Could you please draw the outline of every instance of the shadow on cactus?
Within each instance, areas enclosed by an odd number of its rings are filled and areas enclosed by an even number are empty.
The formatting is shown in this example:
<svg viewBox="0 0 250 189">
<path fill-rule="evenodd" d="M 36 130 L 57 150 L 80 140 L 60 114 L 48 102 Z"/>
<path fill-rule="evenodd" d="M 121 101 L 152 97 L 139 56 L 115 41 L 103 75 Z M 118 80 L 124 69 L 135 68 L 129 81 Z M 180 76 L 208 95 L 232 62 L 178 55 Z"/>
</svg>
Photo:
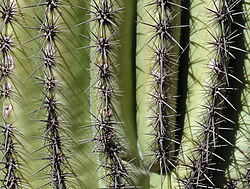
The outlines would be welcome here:
<svg viewBox="0 0 250 189">
<path fill-rule="evenodd" d="M 2 0 L 0 8 L 0 52 L 1 66 L 0 89 L 2 118 L 1 127 L 1 159 L 0 176 L 1 188 L 84 188 L 88 189 L 105 188 L 119 189 L 132 188 L 154 189 L 243 188 L 249 187 L 249 146 L 249 82 L 248 77 L 250 73 L 249 54 L 249 4 L 241 0 L 184 1 L 178 0 L 71 0 L 28 0 L 24 1 Z"/>
</svg>

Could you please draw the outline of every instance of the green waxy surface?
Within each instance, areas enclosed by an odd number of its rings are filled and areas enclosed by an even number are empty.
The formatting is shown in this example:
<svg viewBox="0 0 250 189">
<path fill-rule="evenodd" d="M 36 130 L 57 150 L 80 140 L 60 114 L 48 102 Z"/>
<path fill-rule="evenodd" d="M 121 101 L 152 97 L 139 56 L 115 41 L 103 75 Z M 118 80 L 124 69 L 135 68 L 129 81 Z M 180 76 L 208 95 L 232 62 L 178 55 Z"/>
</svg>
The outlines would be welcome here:
<svg viewBox="0 0 250 189">
<path fill-rule="evenodd" d="M 153 9 L 149 9 L 143 5 L 153 0 L 128 0 L 120 5 L 125 8 L 120 19 L 123 20 L 119 30 L 119 44 L 117 60 L 119 64 L 118 78 L 121 95 L 118 99 L 117 112 L 123 124 L 122 131 L 125 145 L 128 150 L 126 159 L 132 160 L 132 167 L 133 177 L 138 188 L 147 189 L 161 189 L 161 178 L 156 165 L 150 172 L 148 169 L 153 157 L 145 157 L 152 152 L 147 149 L 152 140 L 152 136 L 144 135 L 153 131 L 149 126 L 150 122 L 148 118 L 153 114 L 149 109 L 149 105 L 152 100 L 148 93 L 152 92 L 152 80 L 149 74 L 152 66 L 154 52 L 145 44 L 155 31 L 141 22 L 151 23 L 152 19 L 145 10 L 152 13 Z M 92 97 L 94 89 L 87 90 L 93 81 L 94 73 L 90 82 L 90 70 L 94 67 L 90 63 L 90 58 L 93 52 L 88 49 L 76 49 L 89 45 L 89 41 L 78 34 L 90 35 L 90 25 L 86 24 L 74 27 L 78 24 L 89 19 L 88 12 L 77 6 L 89 8 L 90 0 L 80 1 L 74 0 L 72 1 L 63 1 L 67 5 L 59 22 L 60 28 L 63 32 L 58 45 L 63 58 L 59 58 L 62 68 L 58 75 L 63 84 L 62 93 L 64 97 L 60 97 L 60 101 L 66 108 L 65 112 L 70 126 L 69 128 L 73 142 L 70 149 L 73 153 L 69 155 L 75 172 L 80 182 L 76 184 L 76 188 L 96 189 L 104 186 L 103 181 L 98 180 L 103 173 L 101 169 L 97 170 L 99 163 L 98 156 L 91 154 L 94 147 L 93 143 L 82 144 L 80 140 L 88 139 L 93 137 L 93 130 L 79 127 L 90 124 L 91 118 L 89 112 L 95 112 L 95 102 Z M 37 109 L 41 103 L 36 99 L 41 98 L 41 86 L 35 85 L 36 80 L 32 77 L 26 81 L 26 79 L 41 63 L 39 51 L 41 40 L 36 40 L 24 45 L 20 45 L 38 35 L 38 31 L 32 30 L 21 26 L 38 27 L 38 22 L 32 17 L 43 16 L 44 7 L 37 7 L 21 9 L 23 17 L 18 17 L 19 24 L 14 24 L 13 37 L 16 45 L 12 52 L 15 64 L 15 71 L 18 81 L 17 87 L 19 91 L 18 95 L 23 103 L 20 104 L 13 102 L 14 109 L 8 119 L 24 136 L 18 138 L 26 149 L 22 155 L 24 159 L 24 175 L 30 184 L 29 188 L 36 188 L 44 184 L 46 179 L 41 179 L 44 175 L 43 173 L 33 174 L 45 165 L 44 161 L 37 160 L 45 155 L 47 150 L 31 153 L 43 145 L 43 141 L 36 138 L 41 136 L 44 131 L 44 124 L 34 120 L 43 116 L 35 117 L 34 113 L 28 114 Z M 195 151 L 199 125 L 203 120 L 204 109 L 201 105 L 206 105 L 205 96 L 205 86 L 209 81 L 211 70 L 207 65 L 214 56 L 213 48 L 208 43 L 214 40 L 207 30 L 217 32 L 210 27 L 211 21 L 210 13 L 206 8 L 214 9 L 213 1 L 209 0 L 198 1 L 190 0 L 190 19 L 189 24 L 190 30 L 189 43 L 189 59 L 184 63 L 189 65 L 188 73 L 186 109 L 183 133 L 175 169 L 171 170 L 171 173 L 163 178 L 163 189 L 172 188 L 183 188 L 183 184 L 177 180 L 186 178 L 190 173 L 191 169 L 186 166 L 191 164 L 189 157 L 193 159 L 198 156 Z M 244 58 L 243 78 L 244 84 L 241 94 L 241 108 L 237 111 L 239 119 L 237 125 L 236 140 L 232 156 L 225 175 L 224 185 L 231 181 L 238 180 L 237 188 L 247 188 L 246 167 L 249 167 L 249 129 L 250 119 L 249 104 L 250 98 L 249 94 L 250 56 L 243 53 L 238 56 Z M 17 1 L 20 7 L 37 4 L 35 0 Z M 245 48 L 249 50 L 249 31 L 243 30 Z M 246 15 L 249 10 L 249 3 L 245 0 L 242 5 Z M 249 15 L 245 22 L 249 29 Z M 175 32 L 176 38 L 180 37 L 179 33 Z M 176 21 L 176 26 L 180 21 L 179 17 Z M 179 4 L 180 1 L 172 1 Z"/>
</svg>

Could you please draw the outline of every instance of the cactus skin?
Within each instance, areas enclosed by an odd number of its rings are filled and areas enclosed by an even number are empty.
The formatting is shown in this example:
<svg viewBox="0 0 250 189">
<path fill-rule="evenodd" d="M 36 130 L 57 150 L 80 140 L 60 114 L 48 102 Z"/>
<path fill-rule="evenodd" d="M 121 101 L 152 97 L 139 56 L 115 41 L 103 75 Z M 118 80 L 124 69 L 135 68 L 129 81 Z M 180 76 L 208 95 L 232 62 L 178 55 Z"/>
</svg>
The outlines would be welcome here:
<svg viewBox="0 0 250 189">
<path fill-rule="evenodd" d="M 104 181 L 104 187 L 113 188 L 133 188 L 133 183 L 130 178 L 126 165 L 128 160 L 121 157 L 125 157 L 125 149 L 121 142 L 123 140 L 121 133 L 121 128 L 122 124 L 119 119 L 118 114 L 116 111 L 117 102 L 117 98 L 119 91 L 117 81 L 117 67 L 119 66 L 116 61 L 117 55 L 116 53 L 119 42 L 117 38 L 120 22 L 117 21 L 123 9 L 115 0 L 94 0 L 90 2 L 90 9 L 83 9 L 90 13 L 90 19 L 79 24 L 78 25 L 90 23 L 91 37 L 82 36 L 90 40 L 90 46 L 79 48 L 81 49 L 90 48 L 92 53 L 90 57 L 91 63 L 91 83 L 90 88 L 91 96 L 91 100 L 94 101 L 91 108 L 92 126 L 95 130 L 93 139 L 89 139 L 95 143 L 95 147 L 92 153 L 96 153 L 98 152 L 100 164 L 97 169 L 101 168 L 100 178 Z M 92 107 L 94 103 L 96 107 Z"/>
<path fill-rule="evenodd" d="M 206 0 L 202 1 L 190 0 L 138 0 L 136 15 L 136 0 L 106 0 L 51 0 L 35 1 L 16 1 L 16 11 L 6 35 L 11 36 L 12 45 L 5 45 L 11 50 L 3 49 L 1 57 L 5 57 L 6 61 L 12 60 L 10 56 L 4 56 L 5 52 L 13 58 L 15 67 L 11 71 L 7 82 L 1 77 L 1 95 L 4 100 L 3 115 L 9 115 L 5 125 L 9 130 L 1 128 L 2 139 L 14 147 L 15 152 L 20 152 L 16 141 L 28 148 L 32 160 L 28 159 L 27 164 L 20 161 L 20 157 L 12 156 L 18 164 L 24 165 L 30 173 L 38 173 L 27 178 L 32 184 L 27 188 L 36 188 L 40 186 L 47 188 L 146 188 L 164 189 L 169 188 L 247 188 L 249 184 L 248 156 L 249 120 L 248 95 L 249 57 L 245 49 L 249 49 L 248 40 L 249 36 L 246 15 L 249 5 L 243 0 Z M 21 166 L 16 169 L 10 169 L 20 184 L 10 188 L 26 188 L 25 179 L 18 172 L 23 170 Z M 165 38 L 155 34 L 165 27 L 155 27 L 159 21 L 164 24 L 164 19 L 170 25 Z M 101 7 L 101 3 L 107 3 L 111 6 L 104 11 L 97 10 L 93 6 Z M 16 130 L 20 128 L 27 139 L 20 139 Z M 4 174 L 0 179 L 3 186 L 14 182 L 6 182 Z M 157 121 L 158 112 L 162 112 L 160 124 L 153 126 Z M 7 42 L 6 36 L 1 35 L 0 45 Z M 33 98 L 41 97 L 37 105 L 32 102 Z M 5 34 L 5 24 L 1 24 L 1 31 Z M 164 92 L 164 105 L 159 97 Z M 51 120 L 59 123 L 57 128 L 52 124 Z M 161 59 L 164 49 L 168 56 Z M 19 106 L 23 97 L 27 103 Z M 73 182 L 74 178 L 80 179 L 82 183 Z M 57 137 L 61 140 L 50 142 Z M 191 27 L 186 27 L 187 23 L 188 19 Z M 6 174 L 6 169 L 1 169 L 2 173 Z M 33 136 L 37 137 L 42 140 L 34 140 Z M 0 148 L 4 155 L 6 149 Z M 34 114 L 26 115 L 30 110 Z M 12 131 L 10 136 L 5 131 Z M 168 60 L 167 68 L 163 66 Z M 216 124 L 210 122 L 216 119 Z M 29 118 L 39 120 L 35 122 Z M 113 88 L 108 90 L 106 86 Z"/>
<path fill-rule="evenodd" d="M 28 184 L 23 175 L 22 161 L 22 157 L 21 153 L 23 153 L 24 149 L 18 138 L 22 135 L 20 131 L 16 128 L 15 119 L 15 109 L 21 104 L 21 99 L 18 92 L 19 88 L 19 81 L 16 75 L 15 70 L 17 60 L 14 53 L 16 47 L 18 43 L 15 39 L 15 25 L 18 21 L 18 18 L 20 13 L 18 10 L 18 2 L 11 0 L 5 0 L 1 2 L 1 10 L 0 41 L 1 67 L 1 84 L 2 112 L 2 116 L 3 122 L 1 125 L 1 151 L 2 155 L 0 160 L 3 167 L 1 167 L 1 188 L 19 188 L 24 187 Z"/>
<path fill-rule="evenodd" d="M 35 111 L 35 118 L 40 112 L 45 118 L 37 120 L 46 124 L 43 136 L 41 138 L 44 142 L 44 146 L 36 150 L 37 152 L 46 148 L 48 156 L 40 158 L 40 160 L 46 160 L 47 164 L 34 173 L 36 174 L 44 170 L 47 172 L 44 178 L 49 179 L 47 182 L 39 187 L 49 186 L 53 188 L 64 189 L 69 187 L 74 187 L 75 184 L 69 183 L 70 177 L 76 176 L 71 167 L 69 162 L 70 158 L 68 156 L 71 150 L 65 150 L 69 147 L 70 139 L 67 127 L 68 127 L 62 104 L 60 102 L 62 99 L 59 94 L 62 92 L 63 82 L 60 81 L 60 72 L 62 69 L 59 62 L 64 60 L 59 46 L 61 29 L 59 24 L 63 19 L 62 15 L 63 11 L 62 7 L 65 6 L 65 2 L 53 1 L 45 1 L 47 2 L 24 7 L 25 9 L 35 7 L 40 7 L 44 9 L 43 19 L 37 16 L 36 20 L 40 23 L 40 27 L 26 27 L 26 28 L 39 31 L 39 34 L 35 37 L 23 44 L 24 45 L 38 38 L 42 41 L 40 49 L 38 52 L 42 55 L 41 59 L 42 61 L 41 65 L 30 74 L 27 79 L 28 79 L 35 74 L 40 71 L 41 77 L 37 76 L 33 77 L 37 80 L 36 84 L 42 86 L 42 94 L 40 106 Z"/>
<path fill-rule="evenodd" d="M 137 29 L 142 31 L 147 29 L 151 34 L 147 35 L 146 44 L 149 47 L 142 47 L 141 54 L 144 60 L 139 59 L 138 62 L 139 67 L 145 72 L 149 73 L 148 79 L 146 83 L 138 84 L 138 87 L 146 89 L 144 89 L 148 95 L 144 103 L 137 103 L 142 112 L 150 112 L 143 118 L 149 120 L 147 123 L 151 129 L 149 129 L 145 132 L 146 127 L 145 120 L 138 127 L 142 127 L 143 133 L 146 134 L 144 143 L 147 143 L 146 149 L 143 153 L 145 162 L 149 171 L 155 172 L 160 174 L 160 184 L 155 180 L 157 187 L 164 188 L 163 185 L 164 181 L 168 180 L 166 175 L 170 175 L 172 171 L 176 168 L 177 159 L 181 137 L 181 135 L 178 136 L 176 133 L 181 130 L 182 125 L 177 125 L 177 120 L 180 113 L 176 111 L 177 95 L 177 84 L 179 60 L 180 56 L 183 52 L 185 47 L 180 44 L 180 32 L 182 28 L 188 27 L 188 25 L 180 25 L 180 12 L 188 10 L 182 6 L 180 1 L 147 1 L 141 3 L 141 6 L 145 6 L 145 13 L 140 16 L 138 21 L 144 29 Z M 147 54 L 145 48 L 149 48 L 149 51 L 153 58 L 147 57 L 151 62 L 147 61 L 144 54 Z M 140 93 L 138 96 L 138 102 L 142 98 Z M 138 71 L 140 78 L 143 72 Z M 140 40 L 143 41 L 145 46 L 145 39 Z M 142 12 L 139 8 L 138 12 Z M 145 144 L 142 144 L 143 149 Z"/>
<path fill-rule="evenodd" d="M 206 89 L 204 105 L 205 110 L 203 114 L 203 121 L 199 123 L 198 134 L 193 142 L 196 148 L 194 153 L 189 157 L 190 164 L 186 164 L 191 170 L 188 177 L 183 181 L 185 188 L 222 188 L 224 180 L 223 176 L 226 168 L 225 159 L 227 157 L 227 163 L 229 159 L 225 154 L 230 157 L 230 152 L 234 144 L 231 137 L 235 135 L 236 122 L 229 116 L 229 112 L 237 111 L 231 97 L 238 89 L 230 84 L 237 82 L 239 86 L 243 82 L 233 74 L 231 63 L 232 59 L 235 59 L 235 54 L 239 51 L 246 54 L 246 51 L 233 45 L 233 42 L 239 35 L 236 30 L 232 30 L 234 24 L 246 28 L 232 18 L 236 15 L 242 14 L 242 12 L 238 12 L 234 10 L 235 6 L 241 1 L 213 1 L 214 8 L 207 8 L 211 15 L 211 25 L 212 31 L 208 30 L 209 35 L 211 35 L 211 42 L 207 43 L 214 49 L 210 53 L 207 67 L 212 70 L 208 70 L 209 76 L 205 80 L 206 84 L 205 85 Z"/>
<path fill-rule="evenodd" d="M 249 145 L 248 147 L 249 139 L 249 115 L 249 107 L 248 109 L 249 103 L 249 53 L 240 52 L 235 55 L 235 59 L 232 59 L 229 66 L 233 68 L 238 71 L 233 74 L 243 82 L 243 84 L 239 85 L 238 82 L 231 81 L 231 85 L 232 85 L 238 88 L 238 93 L 231 97 L 232 101 L 238 111 L 232 116 L 237 118 L 235 122 L 237 123 L 234 128 L 236 133 L 233 139 L 234 143 L 234 147 L 232 150 L 232 154 L 230 157 L 230 164 L 226 169 L 225 174 L 224 189 L 230 184 L 234 184 L 236 188 L 249 188 Z M 237 32 L 242 34 L 235 41 L 234 46 L 238 47 L 242 49 L 249 49 L 249 44 L 246 39 L 248 38 L 249 34 L 249 15 L 245 14 L 240 14 L 233 18 L 238 22 L 245 23 L 243 26 L 238 24 L 233 24 L 232 27 L 233 30 L 237 30 Z M 235 8 L 236 12 L 242 12 L 247 11 L 247 6 L 242 0 Z M 239 99 L 236 102 L 235 99 Z M 228 162 L 228 160 L 225 161 Z"/>
<path fill-rule="evenodd" d="M 174 13 L 169 13 L 166 7 L 160 4 L 156 8 L 156 14 L 153 16 L 156 17 L 154 26 L 156 30 L 157 36 L 152 36 L 147 43 L 148 43 L 152 40 L 155 40 L 155 50 L 154 48 L 155 59 L 150 72 L 152 79 L 153 86 L 152 87 L 153 93 L 149 93 L 152 98 L 152 102 L 150 105 L 150 110 L 156 114 L 152 116 L 152 121 L 151 125 L 155 131 L 154 138 L 152 144 L 148 147 L 151 148 L 155 157 L 149 168 L 149 170 L 153 167 L 155 163 L 159 163 L 160 167 L 160 175 L 166 174 L 171 171 L 174 167 L 174 160 L 175 160 L 173 147 L 178 141 L 173 137 L 175 132 L 175 128 L 174 123 L 175 119 L 171 119 L 177 113 L 174 107 L 175 107 L 176 96 L 175 93 L 172 94 L 174 84 L 171 79 L 175 77 L 176 63 L 177 62 L 174 57 L 174 52 L 172 52 L 173 44 L 177 45 L 182 49 L 180 45 L 172 35 L 174 29 L 183 26 L 173 26 L 172 23 L 175 17 Z M 173 8 L 167 6 L 170 10 Z M 159 36 L 159 41 L 158 39 L 154 39 Z M 149 6 L 150 4 L 145 5 Z"/>
</svg>

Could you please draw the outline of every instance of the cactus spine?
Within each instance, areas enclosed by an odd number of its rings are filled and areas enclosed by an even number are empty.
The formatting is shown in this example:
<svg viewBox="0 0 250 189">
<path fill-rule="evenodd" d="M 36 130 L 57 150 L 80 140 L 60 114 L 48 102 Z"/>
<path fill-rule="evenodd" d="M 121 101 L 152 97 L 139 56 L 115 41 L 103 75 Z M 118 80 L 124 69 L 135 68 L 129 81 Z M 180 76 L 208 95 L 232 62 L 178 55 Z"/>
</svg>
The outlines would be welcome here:
<svg viewBox="0 0 250 189">
<path fill-rule="evenodd" d="M 241 14 L 234 10 L 235 6 L 241 1 L 212 1 L 214 8 L 206 8 L 212 14 L 210 27 L 214 30 L 208 32 L 211 37 L 211 42 L 208 42 L 212 49 L 209 55 L 209 59 L 207 67 L 211 69 L 207 71 L 209 73 L 209 77 L 205 79 L 206 84 L 205 87 L 205 101 L 203 106 L 205 110 L 202 116 L 203 117 L 202 122 L 198 123 L 198 134 L 193 142 L 195 146 L 191 157 L 189 157 L 190 163 L 187 167 L 191 170 L 188 177 L 184 182 L 185 188 L 220 188 L 223 186 L 223 182 L 216 178 L 219 174 L 223 176 L 225 168 L 223 165 L 225 161 L 225 155 L 222 154 L 230 150 L 233 146 L 234 141 L 229 137 L 234 133 L 235 121 L 228 116 L 230 111 L 236 111 L 235 107 L 231 101 L 230 96 L 238 89 L 230 85 L 233 79 L 241 85 L 242 81 L 233 75 L 230 67 L 229 66 L 231 59 L 234 59 L 236 51 L 247 52 L 233 45 L 234 41 L 239 35 L 236 30 L 232 30 L 232 25 L 234 24 L 241 25 L 234 19 L 234 15 Z M 223 148 L 223 153 L 220 152 Z"/>
<path fill-rule="evenodd" d="M 27 184 L 22 175 L 22 170 L 20 150 L 23 151 L 23 148 L 18 139 L 21 134 L 17 129 L 14 124 L 15 120 L 15 114 L 14 110 L 21 103 L 18 88 L 19 85 L 17 77 L 14 70 L 16 61 L 14 54 L 15 50 L 14 49 L 17 45 L 13 38 L 18 38 L 15 35 L 15 25 L 17 22 L 19 14 L 17 2 L 12 0 L 5 0 L 1 2 L 1 18 L 2 22 L 0 26 L 1 33 L 0 39 L 1 61 L 1 84 L 2 112 L 2 116 L 3 122 L 1 126 L 2 139 L 1 146 L 2 157 L 1 158 L 1 164 L 4 166 L 0 169 L 2 173 L 1 180 L 1 188 L 18 188 L 23 187 Z"/>
<path fill-rule="evenodd" d="M 117 53 L 119 42 L 117 38 L 119 35 L 120 15 L 123 9 L 120 4 L 123 4 L 113 0 L 92 0 L 90 4 L 90 9 L 83 9 L 90 13 L 91 17 L 90 19 L 79 24 L 86 24 L 90 23 L 91 37 L 82 36 L 90 40 L 90 45 L 86 47 L 82 47 L 81 49 L 90 48 L 91 52 L 90 61 L 91 59 L 91 85 L 90 89 L 92 102 L 91 107 L 92 126 L 94 129 L 94 136 L 92 140 L 95 144 L 95 148 L 92 153 L 98 153 L 100 165 L 97 169 L 101 168 L 100 180 L 101 178 L 104 182 L 104 187 L 115 188 L 133 188 L 133 184 L 129 176 L 129 172 L 127 169 L 128 160 L 121 157 L 125 157 L 125 148 L 121 143 L 124 139 L 122 136 L 122 123 L 118 116 L 117 107 L 117 98 L 119 95 L 119 90 L 117 82 L 118 68 L 119 64 L 117 61 Z"/>
<path fill-rule="evenodd" d="M 180 143 L 180 136 L 175 135 L 181 126 L 176 124 L 176 118 L 179 114 L 176 110 L 177 94 L 178 62 L 180 54 L 184 49 L 180 43 L 180 29 L 188 26 L 186 25 L 180 25 L 180 12 L 181 10 L 185 11 L 186 8 L 181 5 L 180 1 L 173 2 L 171 1 L 147 1 L 138 6 L 145 6 L 144 15 L 140 15 L 143 19 L 138 22 L 150 32 L 146 44 L 147 47 L 143 47 L 141 53 L 146 54 L 144 48 L 149 48 L 150 54 L 154 53 L 153 58 L 149 64 L 144 55 L 144 60 L 139 60 L 139 66 L 147 73 L 150 68 L 147 85 L 151 87 L 145 90 L 149 93 L 146 99 L 150 99 L 140 105 L 141 110 L 138 111 L 150 112 L 144 118 L 149 125 L 151 129 L 149 129 L 144 142 L 147 143 L 147 151 L 144 157 L 149 170 L 160 174 L 160 188 L 163 188 L 164 180 L 169 180 L 166 175 L 169 175 L 176 167 L 177 156 L 179 151 L 178 147 Z M 143 129 L 145 134 L 146 125 L 142 124 Z M 144 83 L 138 87 L 147 87 Z M 140 62 L 151 65 L 140 65 Z M 143 104 L 147 103 L 148 108 Z M 137 101 L 141 101 L 139 97 Z M 151 143 L 147 142 L 151 139 Z M 140 27 L 138 30 L 142 30 Z M 143 133 L 139 133 L 140 136 Z"/>
<path fill-rule="evenodd" d="M 69 187 L 69 185 L 74 188 L 74 182 L 69 183 L 70 177 L 75 176 L 73 171 L 69 162 L 70 158 L 67 154 L 71 152 L 65 148 L 69 145 L 70 138 L 69 135 L 67 122 L 63 107 L 61 103 L 63 96 L 61 96 L 63 82 L 60 78 L 60 73 L 63 67 L 60 63 L 60 59 L 65 64 L 63 56 L 60 47 L 60 43 L 63 43 L 60 38 L 61 28 L 59 24 L 64 24 L 63 12 L 64 8 L 68 6 L 66 2 L 60 1 L 45 1 L 47 2 L 24 7 L 25 9 L 35 7 L 40 7 L 44 8 L 43 19 L 37 16 L 36 20 L 40 23 L 40 27 L 28 27 L 26 28 L 39 31 L 39 34 L 34 38 L 24 44 L 28 43 L 36 39 L 40 39 L 42 43 L 39 50 L 39 54 L 41 54 L 41 63 L 36 70 L 32 72 L 28 78 L 29 78 L 38 72 L 41 74 L 41 77 L 35 76 L 38 85 L 43 86 L 40 107 L 36 111 L 35 117 L 40 113 L 45 117 L 39 121 L 45 124 L 45 130 L 43 135 L 41 138 L 44 142 L 44 146 L 35 151 L 36 152 L 46 148 L 47 152 L 47 156 L 40 159 L 42 160 L 46 160 L 47 164 L 36 172 L 37 173 L 44 171 L 48 171 L 43 178 L 49 179 L 49 180 L 40 187 L 43 187 L 48 185 L 54 188 L 65 189 Z"/>
<path fill-rule="evenodd" d="M 248 151 L 249 133 L 248 124 L 249 74 L 248 37 L 249 31 L 247 14 L 248 4 L 241 0 L 139 0 L 57 0 L 25 1 L 3 0 L 0 7 L 1 21 L 0 27 L 1 81 L 0 88 L 2 100 L 1 151 L 2 155 L 0 171 L 1 188 L 26 188 L 26 181 L 20 172 L 25 164 L 21 159 L 19 145 L 36 150 L 31 155 L 40 161 L 26 161 L 31 171 L 36 173 L 29 178 L 30 187 L 57 188 L 141 188 L 145 189 L 188 188 L 245 188 L 249 187 Z M 26 138 L 20 139 L 17 130 L 20 126 Z M 39 96 L 38 105 L 30 103 L 30 99 Z M 29 85 L 34 79 L 37 85 Z M 34 141 L 30 135 L 40 139 Z M 32 106 L 32 114 L 27 114 Z M 33 116 L 29 122 L 27 116 Z M 35 179 L 41 175 L 41 180 Z M 25 112 L 25 116 L 18 115 Z M 38 163 L 39 168 L 33 165 Z"/>
</svg>

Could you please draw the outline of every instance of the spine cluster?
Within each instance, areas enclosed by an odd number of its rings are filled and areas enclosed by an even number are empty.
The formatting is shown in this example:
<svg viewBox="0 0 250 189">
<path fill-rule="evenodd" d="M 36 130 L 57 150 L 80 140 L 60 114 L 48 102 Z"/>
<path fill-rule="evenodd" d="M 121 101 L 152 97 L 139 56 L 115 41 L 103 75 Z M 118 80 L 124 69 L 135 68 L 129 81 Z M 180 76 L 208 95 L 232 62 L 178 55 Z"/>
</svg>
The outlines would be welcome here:
<svg viewBox="0 0 250 189">
<path fill-rule="evenodd" d="M 82 48 L 90 48 L 91 54 L 91 83 L 91 103 L 92 101 L 91 107 L 92 111 L 91 115 L 93 124 L 91 125 L 95 130 L 95 134 L 93 139 L 91 139 L 95 144 L 95 148 L 93 152 L 99 155 L 101 171 L 101 179 L 103 179 L 105 187 L 112 188 L 133 188 L 126 164 L 123 159 L 125 156 L 124 151 L 124 147 L 122 144 L 123 138 L 120 132 L 123 124 L 120 122 L 116 112 L 118 91 L 117 76 L 118 65 L 117 60 L 117 53 L 119 42 L 117 38 L 119 31 L 119 24 L 118 20 L 122 9 L 115 0 L 91 0 L 90 9 L 81 8 L 90 13 L 91 17 L 90 19 L 78 25 L 90 23 L 91 37 L 83 36 L 90 40 L 90 46 Z"/>
<path fill-rule="evenodd" d="M 150 74 L 152 82 L 152 89 L 150 93 L 151 102 L 150 107 L 153 115 L 150 117 L 151 121 L 152 133 L 149 133 L 154 137 L 149 147 L 153 152 L 154 159 L 150 165 L 149 170 L 155 166 L 159 167 L 159 172 L 162 179 L 164 174 L 169 174 L 174 167 L 175 169 L 176 153 L 177 149 L 175 147 L 180 141 L 174 136 L 177 128 L 175 123 L 177 114 L 176 109 L 176 102 L 177 94 L 176 83 L 178 75 L 177 73 L 178 67 L 178 56 L 179 50 L 182 51 L 183 49 L 179 43 L 178 40 L 179 35 L 175 35 L 178 30 L 183 27 L 188 27 L 185 25 L 175 25 L 176 21 L 181 9 L 186 9 L 179 4 L 172 1 L 164 0 L 157 1 L 154 1 L 146 4 L 147 12 L 152 19 L 152 23 L 141 22 L 153 30 L 152 37 L 148 40 L 147 44 L 154 53 L 154 59 L 151 67 Z M 161 186 L 163 182 L 161 178 Z"/>
<path fill-rule="evenodd" d="M 45 130 L 42 139 L 45 145 L 37 150 L 38 151 L 46 148 L 48 155 L 40 159 L 47 161 L 48 164 L 36 172 L 45 171 L 47 172 L 45 178 L 49 180 L 43 186 L 49 185 L 54 188 L 60 189 L 64 189 L 70 186 L 72 187 L 73 183 L 67 183 L 70 178 L 74 174 L 69 163 L 69 157 L 67 156 L 66 149 L 69 137 L 68 135 L 67 122 L 64 114 L 63 107 L 60 102 L 62 89 L 62 83 L 59 76 L 61 69 L 59 62 L 59 58 L 62 56 L 59 45 L 60 41 L 59 35 L 60 31 L 59 23 L 63 14 L 61 12 L 65 6 L 63 1 L 46 1 L 46 2 L 26 7 L 24 8 L 37 7 L 45 7 L 45 13 L 42 19 L 38 17 L 36 19 L 39 23 L 41 27 L 27 27 L 27 28 L 39 31 L 38 35 L 27 43 L 36 39 L 40 39 L 42 43 L 39 51 L 42 55 L 41 59 L 41 63 L 38 67 L 29 77 L 36 73 L 41 76 L 35 76 L 38 85 L 43 87 L 40 107 L 35 111 L 37 116 L 39 112 L 45 119 L 38 120 L 45 124 Z"/>
<path fill-rule="evenodd" d="M 1 115 L 3 121 L 0 127 L 1 129 L 1 142 L 0 151 L 2 152 L 1 161 L 0 159 L 1 166 L 0 170 L 2 175 L 1 176 L 1 188 L 19 188 L 24 185 L 21 172 L 20 157 L 18 150 L 23 149 L 16 137 L 18 135 L 18 131 L 14 126 L 12 117 L 14 117 L 14 104 L 18 103 L 19 99 L 17 93 L 15 92 L 17 81 L 14 72 L 15 65 L 13 55 L 14 43 L 12 39 L 13 35 L 10 33 L 14 31 L 13 25 L 16 20 L 16 17 L 18 17 L 18 12 L 16 7 L 16 3 L 12 0 L 5 0 L 1 2 L 0 13 L 1 17 L 0 34 L 0 51 L 1 61 L 0 65 L 1 75 L 0 79 L 1 83 L 0 90 L 0 96 L 2 100 L 2 117 Z"/>
<path fill-rule="evenodd" d="M 213 180 L 213 176 L 215 172 L 223 172 L 224 170 L 217 168 L 221 161 L 226 161 L 217 153 L 219 149 L 224 150 L 233 144 L 221 134 L 234 129 L 229 126 L 236 123 L 232 120 L 223 113 L 227 107 L 233 111 L 237 110 L 230 101 L 228 97 L 229 93 L 237 89 L 232 87 L 229 81 L 233 79 L 240 83 L 242 82 L 232 74 L 228 65 L 231 59 L 235 58 L 232 52 L 234 50 L 245 51 L 234 46 L 233 43 L 240 34 L 239 34 L 231 29 L 232 24 L 241 24 L 234 22 L 234 15 L 241 14 L 236 12 L 234 9 L 237 4 L 240 3 L 240 0 L 212 0 L 216 10 L 208 9 L 212 15 L 212 22 L 211 26 L 215 32 L 208 31 L 211 35 L 214 41 L 209 43 L 212 47 L 214 51 L 214 57 L 210 58 L 210 61 L 207 67 L 211 68 L 209 82 L 207 85 L 206 98 L 206 103 L 203 121 L 200 125 L 202 132 L 197 136 L 198 140 L 196 149 L 197 155 L 194 160 L 190 160 L 192 164 L 189 166 L 192 171 L 185 183 L 185 188 L 215 188 L 217 187 Z"/>
</svg>

